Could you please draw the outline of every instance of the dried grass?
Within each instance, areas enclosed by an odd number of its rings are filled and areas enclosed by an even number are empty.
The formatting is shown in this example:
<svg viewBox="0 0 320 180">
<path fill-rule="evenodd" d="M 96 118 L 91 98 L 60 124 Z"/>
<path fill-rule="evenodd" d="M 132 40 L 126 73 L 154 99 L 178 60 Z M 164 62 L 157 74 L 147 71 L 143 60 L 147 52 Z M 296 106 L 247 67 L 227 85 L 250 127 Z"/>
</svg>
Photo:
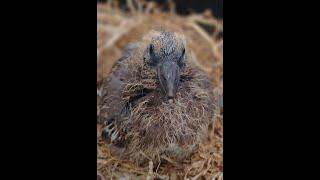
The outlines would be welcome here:
<svg viewBox="0 0 320 180">
<path fill-rule="evenodd" d="M 215 88 L 213 90 L 216 95 L 216 111 L 214 129 L 208 138 L 206 143 L 201 146 L 196 153 L 192 155 L 191 160 L 186 160 L 183 162 L 176 162 L 164 156 L 158 157 L 161 163 L 156 163 L 151 161 L 144 167 L 139 167 L 129 162 L 111 156 L 110 151 L 101 140 L 101 130 L 99 125 L 97 125 L 97 168 L 97 173 L 104 179 L 202 179 L 219 180 L 223 179 L 223 130 L 222 126 L 223 120 L 223 84 L 222 80 L 223 70 L 223 58 L 222 53 L 223 39 L 219 36 L 223 31 L 223 25 L 222 21 L 216 19 L 207 11 L 202 14 L 194 14 L 184 17 L 176 15 L 174 9 L 174 4 L 170 1 L 169 5 L 171 9 L 169 13 L 162 12 L 155 2 L 150 2 L 127 0 L 128 8 L 125 10 L 119 8 L 116 1 L 108 1 L 106 4 L 97 4 L 97 30 L 98 34 L 97 39 L 97 58 L 98 72 L 97 77 L 98 81 L 107 76 L 113 64 L 120 56 L 127 44 L 141 38 L 141 36 L 151 29 L 166 29 L 183 32 L 187 40 L 188 48 L 191 52 L 195 64 L 197 65 L 207 73 Z M 211 26 L 216 30 L 210 34 L 204 30 L 200 24 Z"/>
</svg>

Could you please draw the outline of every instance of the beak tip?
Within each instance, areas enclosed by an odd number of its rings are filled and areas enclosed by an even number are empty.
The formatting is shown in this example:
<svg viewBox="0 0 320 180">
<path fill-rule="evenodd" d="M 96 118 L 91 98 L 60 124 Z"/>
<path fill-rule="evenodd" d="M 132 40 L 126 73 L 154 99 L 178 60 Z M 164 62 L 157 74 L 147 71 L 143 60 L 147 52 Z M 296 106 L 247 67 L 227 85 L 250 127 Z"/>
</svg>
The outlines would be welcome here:
<svg viewBox="0 0 320 180">
<path fill-rule="evenodd" d="M 174 97 L 174 93 L 171 91 L 169 91 L 167 95 L 169 99 L 173 99 Z"/>
</svg>

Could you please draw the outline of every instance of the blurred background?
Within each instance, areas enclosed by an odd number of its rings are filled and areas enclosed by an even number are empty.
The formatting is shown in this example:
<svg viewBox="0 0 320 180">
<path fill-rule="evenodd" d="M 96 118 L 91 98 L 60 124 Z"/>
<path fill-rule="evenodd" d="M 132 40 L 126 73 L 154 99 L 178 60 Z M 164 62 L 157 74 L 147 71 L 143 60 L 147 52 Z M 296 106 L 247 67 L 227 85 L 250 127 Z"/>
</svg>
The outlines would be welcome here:
<svg viewBox="0 0 320 180">
<path fill-rule="evenodd" d="M 147 32 L 153 29 L 169 30 L 181 32 L 185 35 L 187 43 L 188 53 L 192 57 L 193 63 L 205 71 L 213 84 L 216 101 L 216 122 L 210 142 L 199 149 L 190 162 L 186 162 L 181 164 L 174 162 L 163 164 L 150 174 L 148 167 L 135 167 L 127 162 L 123 162 L 111 156 L 108 149 L 104 145 L 100 138 L 100 126 L 97 127 L 98 135 L 97 173 L 101 179 L 146 179 L 150 178 L 165 179 L 204 179 L 219 180 L 223 178 L 223 161 L 222 157 L 223 151 L 222 145 L 223 139 L 223 132 L 222 128 L 223 116 L 223 0 L 114 0 L 97 0 L 97 81 L 99 81 L 107 76 L 114 63 L 121 55 L 124 48 L 131 42 L 137 41 Z"/>
<path fill-rule="evenodd" d="M 213 14 L 216 18 L 222 19 L 223 17 L 223 0 L 176 0 L 172 0 L 176 7 L 176 10 L 179 15 L 187 15 L 191 13 L 191 12 L 195 12 L 200 13 L 208 9 L 210 9 Z M 145 0 L 148 2 L 155 2 L 160 5 L 164 5 L 164 6 L 171 1 L 165 0 Z M 125 7 L 127 2 L 125 1 L 127 0 L 119 0 L 121 7 Z M 108 1 L 106 0 L 98 0 L 97 3 L 105 3 Z M 168 10 L 168 8 L 165 7 L 164 10 Z"/>
</svg>

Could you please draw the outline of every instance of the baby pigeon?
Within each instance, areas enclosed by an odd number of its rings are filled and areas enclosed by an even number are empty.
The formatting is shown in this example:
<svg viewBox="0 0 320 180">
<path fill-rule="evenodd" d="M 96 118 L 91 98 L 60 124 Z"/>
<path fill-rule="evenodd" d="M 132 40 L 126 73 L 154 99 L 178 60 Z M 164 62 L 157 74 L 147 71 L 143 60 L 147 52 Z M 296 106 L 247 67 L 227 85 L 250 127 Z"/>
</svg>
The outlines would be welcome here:
<svg viewBox="0 0 320 180">
<path fill-rule="evenodd" d="M 179 161 L 189 157 L 205 139 L 211 126 L 212 127 L 214 112 L 214 101 L 213 88 L 211 83 L 203 72 L 194 65 L 187 57 L 186 41 L 183 35 L 177 32 L 161 31 L 151 31 L 142 38 L 141 42 L 129 44 L 122 57 L 116 62 L 107 78 L 103 79 L 99 87 L 100 97 L 98 105 L 98 123 L 102 124 L 103 128 L 102 135 L 110 149 L 112 153 L 123 159 L 129 160 L 138 164 L 142 163 L 149 159 L 157 162 L 162 155 L 174 160 Z"/>
</svg>

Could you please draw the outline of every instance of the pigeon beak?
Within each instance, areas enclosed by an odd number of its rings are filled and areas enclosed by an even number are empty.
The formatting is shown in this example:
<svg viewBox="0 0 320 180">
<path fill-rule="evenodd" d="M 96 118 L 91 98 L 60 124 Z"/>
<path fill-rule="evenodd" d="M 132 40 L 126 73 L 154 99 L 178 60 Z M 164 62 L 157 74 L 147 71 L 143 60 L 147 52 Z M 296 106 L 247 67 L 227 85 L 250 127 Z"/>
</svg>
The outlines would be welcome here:
<svg viewBox="0 0 320 180">
<path fill-rule="evenodd" d="M 165 61 L 165 62 L 159 64 L 157 70 L 158 77 L 161 87 L 161 88 L 166 94 L 168 98 L 169 99 L 173 99 L 176 95 L 179 84 L 180 78 L 180 71 L 179 67 L 176 62 L 169 61 Z"/>
</svg>

